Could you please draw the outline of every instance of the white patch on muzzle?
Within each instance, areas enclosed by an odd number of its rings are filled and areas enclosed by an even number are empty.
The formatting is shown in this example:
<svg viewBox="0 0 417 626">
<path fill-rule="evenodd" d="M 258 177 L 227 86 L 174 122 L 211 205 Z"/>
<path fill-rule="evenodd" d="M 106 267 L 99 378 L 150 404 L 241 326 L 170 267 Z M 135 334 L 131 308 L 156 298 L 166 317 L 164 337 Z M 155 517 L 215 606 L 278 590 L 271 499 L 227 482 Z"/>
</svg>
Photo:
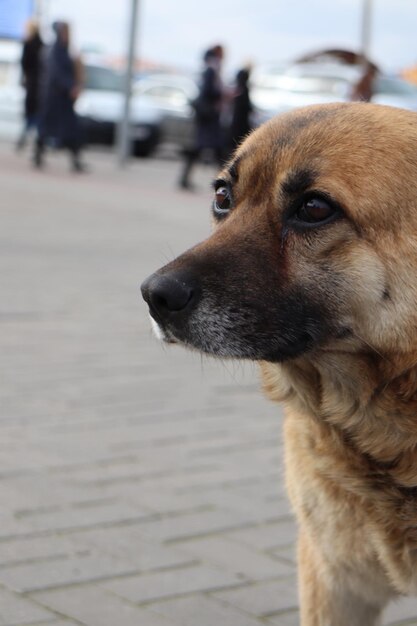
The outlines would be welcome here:
<svg viewBox="0 0 417 626">
<path fill-rule="evenodd" d="M 163 341 L 165 340 L 165 335 L 161 327 L 160 326 L 151 315 L 149 315 L 151 323 L 152 330 L 154 334 L 158 340 Z"/>
</svg>

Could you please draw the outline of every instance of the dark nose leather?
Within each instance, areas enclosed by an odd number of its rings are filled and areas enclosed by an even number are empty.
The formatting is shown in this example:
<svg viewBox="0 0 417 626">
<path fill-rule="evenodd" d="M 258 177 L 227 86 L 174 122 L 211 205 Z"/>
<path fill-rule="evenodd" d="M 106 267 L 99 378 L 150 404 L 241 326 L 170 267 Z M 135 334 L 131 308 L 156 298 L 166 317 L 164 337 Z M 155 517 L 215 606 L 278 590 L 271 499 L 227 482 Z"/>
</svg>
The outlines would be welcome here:
<svg viewBox="0 0 417 626">
<path fill-rule="evenodd" d="M 141 289 L 144 300 L 148 303 L 151 313 L 162 320 L 168 316 L 175 313 L 186 312 L 194 303 L 197 291 L 193 282 L 190 278 L 180 274 L 174 273 L 166 274 L 153 274 L 141 284 Z"/>
</svg>

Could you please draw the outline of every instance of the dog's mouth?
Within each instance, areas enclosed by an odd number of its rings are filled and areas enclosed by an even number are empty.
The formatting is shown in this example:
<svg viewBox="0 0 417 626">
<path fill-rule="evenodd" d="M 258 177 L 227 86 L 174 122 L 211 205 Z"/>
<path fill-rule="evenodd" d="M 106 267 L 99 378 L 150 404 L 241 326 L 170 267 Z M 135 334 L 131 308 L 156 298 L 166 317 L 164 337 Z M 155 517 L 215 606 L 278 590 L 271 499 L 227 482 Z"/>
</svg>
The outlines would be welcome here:
<svg viewBox="0 0 417 626">
<path fill-rule="evenodd" d="M 273 362 L 280 362 L 300 356 L 316 347 L 318 340 L 316 333 L 308 332 L 301 332 L 296 335 L 287 336 L 284 332 L 278 337 L 272 337 L 267 340 L 263 337 L 252 340 L 242 340 L 241 335 L 230 331 L 225 332 L 219 325 L 215 330 L 202 326 L 196 333 L 192 329 L 195 324 L 191 324 L 191 329 L 186 330 L 179 328 L 163 326 L 150 315 L 152 330 L 157 339 L 168 344 L 180 344 L 203 353 L 222 358 L 234 358 L 258 361 L 263 360 Z"/>
</svg>

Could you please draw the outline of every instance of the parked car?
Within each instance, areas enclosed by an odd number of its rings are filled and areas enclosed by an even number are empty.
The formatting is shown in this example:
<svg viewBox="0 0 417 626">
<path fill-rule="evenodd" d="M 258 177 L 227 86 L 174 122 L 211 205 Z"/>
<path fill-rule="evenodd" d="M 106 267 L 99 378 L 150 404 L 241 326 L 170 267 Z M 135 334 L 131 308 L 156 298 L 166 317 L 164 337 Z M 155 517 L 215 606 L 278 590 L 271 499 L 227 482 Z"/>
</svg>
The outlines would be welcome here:
<svg viewBox="0 0 417 626">
<path fill-rule="evenodd" d="M 349 101 L 354 86 L 360 78 L 362 70 L 360 66 L 352 66 L 339 63 L 298 63 L 284 67 L 280 65 L 263 67 L 253 71 L 251 78 L 251 97 L 261 119 L 265 120 L 272 116 L 306 105 Z M 372 102 L 414 110 L 417 110 L 417 88 L 398 77 L 378 73 L 374 81 Z"/>
<path fill-rule="evenodd" d="M 193 131 L 194 127 L 192 101 L 198 96 L 198 88 L 196 82 L 188 76 L 160 74 L 153 74 L 141 79 L 135 83 L 133 91 L 133 98 L 151 104 L 158 112 L 160 117 L 159 134 L 161 144 L 170 145 L 182 151 L 192 146 L 193 138 Z"/>
<path fill-rule="evenodd" d="M 95 144 L 112 145 L 116 139 L 117 127 L 123 113 L 123 78 L 122 74 L 108 67 L 97 64 L 85 64 L 84 69 L 84 87 L 76 103 L 75 107 L 79 117 L 83 133 L 83 140 L 88 144 Z M 139 103 L 132 98 L 131 105 L 132 135 L 132 150 L 135 155 L 144 156 L 150 154 L 158 142 L 158 126 L 159 118 L 155 111 L 144 102 Z"/>
<path fill-rule="evenodd" d="M 190 102 L 195 96 L 197 88 L 193 80 L 183 76 L 154 74 L 135 81 L 132 89 L 131 108 L 131 125 L 132 151 L 137 156 L 148 156 L 161 144 L 172 144 L 179 150 L 187 149 L 192 135 L 192 113 Z M 111 144 L 115 141 L 118 125 L 123 112 L 123 75 L 104 65 L 86 63 L 85 68 L 85 87 L 76 104 L 76 110 L 79 115 L 87 143 L 96 143 Z"/>
</svg>

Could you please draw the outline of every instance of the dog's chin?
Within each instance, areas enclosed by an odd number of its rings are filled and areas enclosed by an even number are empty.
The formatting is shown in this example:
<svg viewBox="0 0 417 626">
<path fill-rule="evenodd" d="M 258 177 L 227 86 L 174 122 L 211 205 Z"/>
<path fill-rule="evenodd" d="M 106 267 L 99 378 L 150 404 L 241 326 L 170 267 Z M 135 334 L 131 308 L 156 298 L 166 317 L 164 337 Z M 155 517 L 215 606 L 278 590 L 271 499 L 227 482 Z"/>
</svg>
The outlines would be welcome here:
<svg viewBox="0 0 417 626">
<path fill-rule="evenodd" d="M 304 332 L 296 339 L 289 341 L 282 339 L 269 342 L 268 345 L 256 345 L 251 343 L 220 341 L 210 337 L 206 334 L 191 338 L 179 333 L 174 334 L 169 328 L 163 326 L 150 315 L 152 330 L 157 339 L 165 343 L 182 345 L 188 349 L 194 350 L 215 357 L 223 359 L 236 359 L 256 361 L 266 361 L 274 363 L 278 363 L 297 358 L 309 352 L 316 347 L 316 340 L 310 335 Z"/>
</svg>

